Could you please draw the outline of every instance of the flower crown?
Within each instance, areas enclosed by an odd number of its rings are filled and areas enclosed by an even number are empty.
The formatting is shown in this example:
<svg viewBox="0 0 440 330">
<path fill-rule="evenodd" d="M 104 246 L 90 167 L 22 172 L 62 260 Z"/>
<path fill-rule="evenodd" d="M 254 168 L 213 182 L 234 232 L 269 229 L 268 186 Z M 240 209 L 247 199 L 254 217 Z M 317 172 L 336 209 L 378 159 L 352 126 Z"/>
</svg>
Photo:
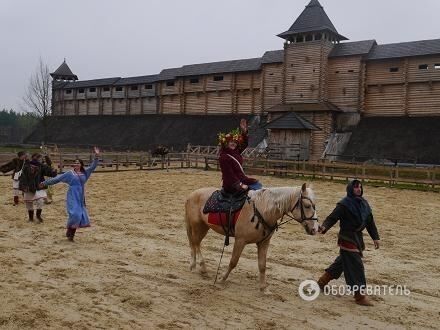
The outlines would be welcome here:
<svg viewBox="0 0 440 330">
<path fill-rule="evenodd" d="M 238 144 L 242 143 L 243 138 L 239 129 L 240 128 L 236 128 L 227 133 L 220 132 L 218 135 L 218 145 L 222 146 L 223 147 L 227 146 L 229 142 L 233 141 L 237 143 Z"/>
</svg>

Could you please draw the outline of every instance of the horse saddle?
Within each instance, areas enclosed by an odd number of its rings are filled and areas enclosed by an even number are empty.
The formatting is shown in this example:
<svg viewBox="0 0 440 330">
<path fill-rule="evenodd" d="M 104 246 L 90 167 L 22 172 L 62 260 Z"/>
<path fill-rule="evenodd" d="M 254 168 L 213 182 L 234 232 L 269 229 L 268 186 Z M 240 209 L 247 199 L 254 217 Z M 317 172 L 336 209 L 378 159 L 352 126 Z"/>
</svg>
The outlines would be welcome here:
<svg viewBox="0 0 440 330">
<path fill-rule="evenodd" d="M 223 190 L 216 190 L 210 197 L 207 201 L 203 209 L 203 213 L 232 213 L 237 211 L 241 209 L 246 201 L 247 195 L 246 191 L 232 194 L 226 192 L 222 189 Z"/>
</svg>

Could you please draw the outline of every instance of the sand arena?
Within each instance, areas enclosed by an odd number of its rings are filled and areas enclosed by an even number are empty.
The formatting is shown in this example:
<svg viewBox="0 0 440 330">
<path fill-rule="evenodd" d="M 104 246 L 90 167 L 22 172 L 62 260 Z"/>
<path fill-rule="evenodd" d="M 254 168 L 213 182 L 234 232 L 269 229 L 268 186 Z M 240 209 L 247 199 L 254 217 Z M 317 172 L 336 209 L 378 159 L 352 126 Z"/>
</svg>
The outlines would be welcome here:
<svg viewBox="0 0 440 330">
<path fill-rule="evenodd" d="M 154 328 L 256 328 L 260 329 L 309 328 L 437 328 L 440 323 L 440 266 L 438 248 L 440 244 L 440 193 L 396 190 L 366 186 L 365 195 L 371 204 L 382 241 L 380 250 L 374 250 L 371 239 L 366 237 L 367 250 L 364 259 L 368 283 L 379 285 L 406 285 L 411 291 L 410 296 L 373 296 L 374 307 L 366 308 L 355 305 L 351 296 L 321 296 L 313 302 L 303 301 L 298 294 L 298 286 L 304 279 L 317 278 L 339 252 L 336 243 L 337 226 L 324 236 L 307 236 L 299 223 L 288 224 L 273 236 L 269 250 L 267 275 L 270 293 L 263 295 L 258 291 L 258 271 L 255 245 L 246 246 L 238 265 L 224 285 L 212 285 L 224 238 L 210 231 L 203 242 L 202 249 L 208 268 L 207 277 L 188 270 L 190 253 L 183 219 L 185 198 L 190 191 L 203 186 L 219 186 L 220 173 L 193 170 L 95 173 L 87 184 L 87 202 L 92 223 L 92 228 L 80 230 L 73 244 L 63 236 L 66 217 L 64 207 L 66 187 L 60 184 L 55 187 L 54 202 L 43 211 L 45 222 L 41 224 L 28 223 L 24 204 L 12 207 L 9 176 L 0 176 L 0 263 L 0 328 L 8 329 L 115 328 L 139 329 Z M 345 193 L 345 185 L 319 181 L 311 183 L 317 196 L 318 214 L 321 222 Z M 303 181 L 268 177 L 259 177 L 266 186 L 300 185 Z M 226 248 L 221 270 L 226 269 L 232 246 Z M 334 284 L 344 284 L 342 278 Z"/>
</svg>

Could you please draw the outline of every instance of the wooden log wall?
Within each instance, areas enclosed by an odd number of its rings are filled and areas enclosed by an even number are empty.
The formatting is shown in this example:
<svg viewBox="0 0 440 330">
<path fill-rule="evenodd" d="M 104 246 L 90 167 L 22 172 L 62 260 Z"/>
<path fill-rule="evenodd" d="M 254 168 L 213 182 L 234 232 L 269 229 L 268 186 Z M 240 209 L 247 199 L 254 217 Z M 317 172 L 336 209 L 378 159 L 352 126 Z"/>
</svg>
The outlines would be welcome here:
<svg viewBox="0 0 440 330">
<path fill-rule="evenodd" d="M 135 115 L 142 114 L 142 108 L 141 110 L 142 104 L 142 100 L 138 98 L 132 98 L 134 99 L 129 99 L 130 105 L 130 115 Z"/>
<path fill-rule="evenodd" d="M 360 56 L 351 56 L 349 57 L 341 57 L 329 59 L 328 69 L 327 78 L 328 76 L 327 85 L 327 94 L 328 100 L 343 110 L 357 111 L 359 109 L 360 97 L 360 87 L 361 71 L 362 65 Z"/>
<path fill-rule="evenodd" d="M 143 106 L 143 113 L 146 114 L 155 114 L 156 112 L 156 97 L 153 96 L 150 96 L 142 98 Z"/>
<path fill-rule="evenodd" d="M 367 86 L 366 95 L 365 105 L 365 109 L 364 116 L 405 116 L 404 105 L 404 98 L 403 98 L 405 86 L 404 84 L 399 84 L 397 85 L 375 85 Z"/>
<path fill-rule="evenodd" d="M 435 82 L 427 83 L 413 83 L 409 85 L 408 98 L 408 108 L 407 112 L 409 116 L 423 116 L 440 115 L 440 80 Z"/>
<path fill-rule="evenodd" d="M 193 93 L 189 93 L 185 95 L 186 99 L 186 107 L 185 109 L 187 114 L 205 114 L 206 111 L 205 106 L 205 97 L 203 92 L 197 92 Z"/>
<path fill-rule="evenodd" d="M 99 103 L 98 99 L 94 99 L 90 100 L 86 100 L 87 103 L 88 101 L 88 115 L 99 115 Z"/>
<path fill-rule="evenodd" d="M 262 107 L 264 111 L 276 105 L 281 103 L 282 90 L 283 82 L 283 63 L 275 63 L 273 64 L 264 64 L 262 76 L 263 80 L 262 85 Z"/>
<path fill-rule="evenodd" d="M 440 81 L 440 56 L 425 56 L 423 57 L 414 57 L 408 59 L 408 79 L 410 83 L 417 82 L 426 82 L 433 81 L 431 82 Z M 427 69 L 421 69 L 418 67 L 422 65 L 427 65 Z"/>
<path fill-rule="evenodd" d="M 125 115 L 127 111 L 127 103 L 126 99 L 118 98 L 120 99 L 117 99 L 113 100 L 113 114 L 116 115 Z"/>
<path fill-rule="evenodd" d="M 181 112 L 180 105 L 180 98 L 179 94 L 170 94 L 166 95 L 162 95 L 161 98 L 162 108 L 162 112 L 160 113 L 167 114 L 178 114 Z"/>
<path fill-rule="evenodd" d="M 309 113 L 305 112 L 299 113 L 303 118 L 308 120 L 321 129 L 320 131 L 312 131 L 311 135 L 309 160 L 316 160 L 321 158 L 325 148 L 325 143 L 331 134 L 334 123 L 333 115 L 329 112 L 311 112 Z"/>
<path fill-rule="evenodd" d="M 114 101 L 111 99 L 107 98 L 103 100 L 102 107 L 102 114 L 106 115 L 110 115 L 114 114 L 112 112 L 113 105 L 112 107 Z"/>
<path fill-rule="evenodd" d="M 212 92 L 207 93 L 207 114 L 228 114 L 232 113 L 231 107 L 233 94 L 228 89 L 224 91 Z"/>
<path fill-rule="evenodd" d="M 258 113 L 283 102 L 283 93 L 285 102 L 312 102 L 328 100 L 344 110 L 355 111 L 363 111 L 365 116 L 419 116 L 440 115 L 439 85 L 440 81 L 440 56 L 423 56 L 390 60 L 364 61 L 358 56 L 326 59 L 333 45 L 325 41 L 287 44 L 284 63 L 264 64 L 261 71 L 253 72 L 218 74 L 174 79 L 174 86 L 168 86 L 166 81 L 156 83 L 131 86 L 93 87 L 69 89 L 69 94 L 66 89 L 54 90 L 53 99 L 53 114 L 58 115 L 74 115 L 168 113 L 208 114 L 247 113 Z M 198 83 L 190 80 L 194 78 L 199 78 Z"/>
<path fill-rule="evenodd" d="M 65 101 L 64 111 L 64 115 L 68 116 L 72 116 L 75 115 L 75 101 L 71 100 L 67 100 L 69 101 Z"/>
<path fill-rule="evenodd" d="M 285 103 L 302 102 L 313 102 L 321 99 L 325 97 L 324 92 L 326 84 L 325 80 L 326 76 L 324 70 L 327 70 L 328 55 L 333 45 L 327 41 L 323 40 L 321 41 L 299 43 L 292 43 L 288 45 L 285 50 L 285 61 L 284 66 L 285 70 L 284 77 L 284 98 Z"/>
</svg>

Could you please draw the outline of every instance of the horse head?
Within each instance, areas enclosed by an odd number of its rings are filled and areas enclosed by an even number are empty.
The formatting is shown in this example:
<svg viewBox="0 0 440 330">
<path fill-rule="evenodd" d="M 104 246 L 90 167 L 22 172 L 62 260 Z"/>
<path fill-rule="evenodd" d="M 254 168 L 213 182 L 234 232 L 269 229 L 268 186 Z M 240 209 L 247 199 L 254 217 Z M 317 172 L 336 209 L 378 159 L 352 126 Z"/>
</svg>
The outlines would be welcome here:
<svg viewBox="0 0 440 330">
<path fill-rule="evenodd" d="M 307 187 L 305 182 L 301 187 L 301 189 L 296 193 L 292 203 L 293 207 L 290 212 L 296 221 L 300 223 L 304 228 L 307 234 L 311 235 L 315 235 L 318 231 L 319 226 L 315 203 L 315 198 L 314 193 L 312 189 Z"/>
</svg>

